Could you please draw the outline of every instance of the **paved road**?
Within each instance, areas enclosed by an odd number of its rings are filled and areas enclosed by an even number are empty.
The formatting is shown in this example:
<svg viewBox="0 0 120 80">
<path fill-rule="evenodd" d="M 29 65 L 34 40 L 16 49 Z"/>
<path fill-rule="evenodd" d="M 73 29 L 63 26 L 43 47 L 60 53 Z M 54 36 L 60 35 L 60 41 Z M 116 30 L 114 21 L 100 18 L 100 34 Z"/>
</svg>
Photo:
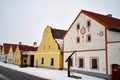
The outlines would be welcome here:
<svg viewBox="0 0 120 80">
<path fill-rule="evenodd" d="M 46 79 L 45 79 L 31 75 L 24 73 L 20 72 L 7 68 L 0 66 L 0 74 L 4 74 L 2 75 L 6 76 L 12 80 L 48 80 Z M 4 80 L 6 80 L 5 78 Z M 1 77 L 0 79 L 1 80 Z"/>
</svg>

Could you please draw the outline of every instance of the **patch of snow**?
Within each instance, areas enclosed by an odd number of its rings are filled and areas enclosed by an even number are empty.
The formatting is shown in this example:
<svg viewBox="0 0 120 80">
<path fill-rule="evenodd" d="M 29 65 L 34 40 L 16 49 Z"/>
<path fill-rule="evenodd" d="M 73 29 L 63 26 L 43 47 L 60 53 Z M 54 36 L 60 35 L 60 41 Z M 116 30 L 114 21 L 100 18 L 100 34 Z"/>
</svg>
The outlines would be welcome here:
<svg viewBox="0 0 120 80">
<path fill-rule="evenodd" d="M 56 70 L 50 69 L 42 68 L 28 67 L 22 68 L 16 65 L 12 64 L 4 63 L 0 61 L 0 66 L 6 67 L 12 69 L 22 72 L 36 76 L 41 77 L 46 79 L 55 80 L 105 80 L 103 79 L 94 77 L 81 74 L 75 73 L 72 72 L 72 75 L 78 76 L 83 78 L 79 79 L 71 78 L 67 77 L 67 71 L 61 70 Z"/>
<path fill-rule="evenodd" d="M 59 45 L 61 51 L 62 49 L 63 51 L 63 40 L 61 39 L 55 39 Z"/>
<path fill-rule="evenodd" d="M 24 51 L 23 53 L 22 51 L 22 55 L 28 55 L 28 51 Z"/>
</svg>

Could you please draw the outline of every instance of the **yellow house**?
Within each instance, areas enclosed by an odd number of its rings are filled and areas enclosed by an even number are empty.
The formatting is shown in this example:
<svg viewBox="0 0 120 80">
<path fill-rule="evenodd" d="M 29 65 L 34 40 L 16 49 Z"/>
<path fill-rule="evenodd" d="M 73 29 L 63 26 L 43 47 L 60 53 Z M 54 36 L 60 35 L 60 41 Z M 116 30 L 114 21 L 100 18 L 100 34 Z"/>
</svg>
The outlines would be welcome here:
<svg viewBox="0 0 120 80">
<path fill-rule="evenodd" d="M 63 39 L 62 39 L 64 35 L 66 32 L 65 30 L 54 29 L 49 26 L 47 26 L 44 31 L 43 37 L 41 43 L 38 48 L 37 52 L 35 53 L 29 53 L 31 54 L 30 57 L 30 62 L 29 62 L 31 66 L 47 67 L 47 68 L 62 69 L 63 67 L 63 51 L 62 53 L 63 49 Z M 34 58 L 34 62 L 33 60 Z"/>
<path fill-rule="evenodd" d="M 30 46 L 24 45 L 18 45 L 14 53 L 14 64 L 22 66 L 27 66 L 28 62 L 28 53 L 32 51 L 36 51 L 37 49 L 37 47 Z"/>
</svg>

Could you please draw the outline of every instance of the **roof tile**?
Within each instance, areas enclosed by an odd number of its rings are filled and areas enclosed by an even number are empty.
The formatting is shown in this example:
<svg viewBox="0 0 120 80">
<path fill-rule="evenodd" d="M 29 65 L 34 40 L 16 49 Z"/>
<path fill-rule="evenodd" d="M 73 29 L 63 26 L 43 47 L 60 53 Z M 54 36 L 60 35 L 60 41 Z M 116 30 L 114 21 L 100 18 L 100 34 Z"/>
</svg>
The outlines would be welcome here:
<svg viewBox="0 0 120 80">
<path fill-rule="evenodd" d="M 90 17 L 94 18 L 96 20 L 101 23 L 101 22 L 105 24 L 106 26 L 107 24 L 107 28 L 113 27 L 118 28 L 120 28 L 120 19 L 115 18 L 107 15 L 104 15 L 92 12 L 83 10 L 81 10 L 81 13 L 83 13 L 89 16 Z"/>
</svg>

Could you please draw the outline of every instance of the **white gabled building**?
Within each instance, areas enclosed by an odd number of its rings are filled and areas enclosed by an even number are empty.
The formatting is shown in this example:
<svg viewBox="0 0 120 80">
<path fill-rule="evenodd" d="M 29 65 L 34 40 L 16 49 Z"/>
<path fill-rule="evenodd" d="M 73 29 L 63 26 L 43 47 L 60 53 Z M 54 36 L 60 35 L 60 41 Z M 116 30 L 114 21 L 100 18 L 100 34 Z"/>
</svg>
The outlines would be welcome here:
<svg viewBox="0 0 120 80">
<path fill-rule="evenodd" d="M 103 15 L 96 13 L 91 12 L 89 11 L 81 10 L 81 11 L 75 19 L 68 30 L 68 31 L 64 37 L 64 65 L 64 69 L 67 69 L 67 64 L 65 61 L 72 53 L 74 51 L 76 51 L 74 55 L 72 56 L 71 65 L 71 70 L 82 73 L 86 74 L 100 77 L 105 78 L 110 78 L 111 76 L 111 65 L 114 64 L 120 64 L 120 19 L 114 18 L 110 14 L 108 15 Z"/>
<path fill-rule="evenodd" d="M 18 45 L 19 44 L 10 44 L 10 46 L 7 56 L 7 63 L 14 63 L 14 53 Z"/>
</svg>

